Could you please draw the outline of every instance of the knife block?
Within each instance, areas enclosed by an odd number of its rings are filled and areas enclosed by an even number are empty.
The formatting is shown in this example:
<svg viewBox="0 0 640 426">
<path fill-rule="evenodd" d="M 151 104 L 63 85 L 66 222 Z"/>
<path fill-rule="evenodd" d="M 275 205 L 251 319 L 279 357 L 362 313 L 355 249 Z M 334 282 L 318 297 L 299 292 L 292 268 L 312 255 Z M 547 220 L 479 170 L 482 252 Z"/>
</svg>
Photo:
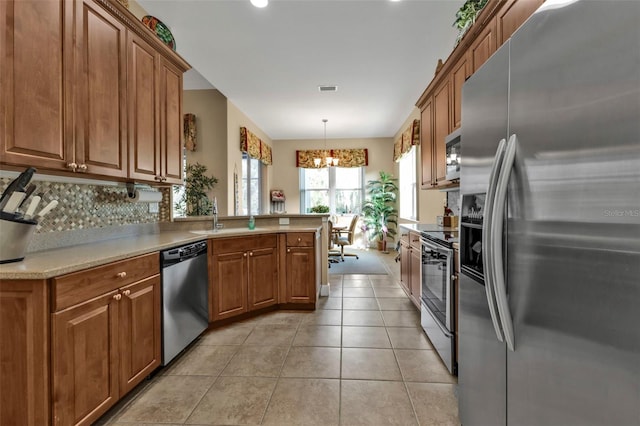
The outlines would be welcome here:
<svg viewBox="0 0 640 426">
<path fill-rule="evenodd" d="M 37 223 L 33 221 L 9 218 L 4 213 L 0 219 L 0 264 L 20 261 L 24 259 L 26 250 L 37 227 Z"/>
</svg>

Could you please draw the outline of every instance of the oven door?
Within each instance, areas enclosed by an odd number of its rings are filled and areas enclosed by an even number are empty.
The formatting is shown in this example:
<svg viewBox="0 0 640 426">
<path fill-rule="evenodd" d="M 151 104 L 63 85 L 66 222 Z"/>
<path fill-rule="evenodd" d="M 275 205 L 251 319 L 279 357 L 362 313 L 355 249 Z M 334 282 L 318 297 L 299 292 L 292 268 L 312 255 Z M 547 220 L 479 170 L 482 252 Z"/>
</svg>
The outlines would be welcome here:
<svg viewBox="0 0 640 426">
<path fill-rule="evenodd" d="M 454 251 L 451 249 L 424 238 L 422 238 L 422 277 L 421 300 L 434 318 L 449 332 L 453 332 L 454 328 L 452 310 L 453 296 L 452 289 L 453 261 Z"/>
</svg>

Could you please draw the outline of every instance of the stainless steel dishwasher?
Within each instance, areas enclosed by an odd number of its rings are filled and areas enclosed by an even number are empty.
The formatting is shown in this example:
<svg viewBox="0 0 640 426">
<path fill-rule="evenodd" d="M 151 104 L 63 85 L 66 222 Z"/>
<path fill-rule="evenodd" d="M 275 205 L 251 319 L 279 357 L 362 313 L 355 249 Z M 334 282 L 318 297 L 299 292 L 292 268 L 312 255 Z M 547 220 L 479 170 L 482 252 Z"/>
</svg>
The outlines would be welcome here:
<svg viewBox="0 0 640 426">
<path fill-rule="evenodd" d="M 161 252 L 162 276 L 163 313 L 162 320 L 163 341 L 162 366 L 166 365 L 205 330 L 208 326 L 208 279 L 207 256 L 207 241 L 198 242 L 166 250 Z"/>
</svg>

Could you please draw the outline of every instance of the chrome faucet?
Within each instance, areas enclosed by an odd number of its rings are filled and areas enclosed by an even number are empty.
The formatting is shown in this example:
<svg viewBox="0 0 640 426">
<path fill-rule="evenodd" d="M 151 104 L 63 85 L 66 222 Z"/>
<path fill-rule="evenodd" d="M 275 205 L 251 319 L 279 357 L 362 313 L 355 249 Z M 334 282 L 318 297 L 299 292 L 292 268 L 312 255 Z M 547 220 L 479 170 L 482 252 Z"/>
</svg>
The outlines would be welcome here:
<svg viewBox="0 0 640 426">
<path fill-rule="evenodd" d="M 217 231 L 219 229 L 218 218 L 218 214 L 217 197 L 214 197 L 213 202 L 212 214 L 213 216 L 213 231 Z"/>
</svg>

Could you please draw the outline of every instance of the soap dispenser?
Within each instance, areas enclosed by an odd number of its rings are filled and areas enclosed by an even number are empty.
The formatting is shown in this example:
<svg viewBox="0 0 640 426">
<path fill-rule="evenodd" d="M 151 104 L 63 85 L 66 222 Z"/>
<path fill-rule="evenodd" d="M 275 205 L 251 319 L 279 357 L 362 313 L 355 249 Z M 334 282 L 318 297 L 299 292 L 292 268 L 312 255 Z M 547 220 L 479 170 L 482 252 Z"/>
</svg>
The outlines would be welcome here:
<svg viewBox="0 0 640 426">
<path fill-rule="evenodd" d="M 251 215 L 249 219 L 248 226 L 249 229 L 251 230 L 255 229 L 255 219 L 253 215 Z"/>
</svg>

